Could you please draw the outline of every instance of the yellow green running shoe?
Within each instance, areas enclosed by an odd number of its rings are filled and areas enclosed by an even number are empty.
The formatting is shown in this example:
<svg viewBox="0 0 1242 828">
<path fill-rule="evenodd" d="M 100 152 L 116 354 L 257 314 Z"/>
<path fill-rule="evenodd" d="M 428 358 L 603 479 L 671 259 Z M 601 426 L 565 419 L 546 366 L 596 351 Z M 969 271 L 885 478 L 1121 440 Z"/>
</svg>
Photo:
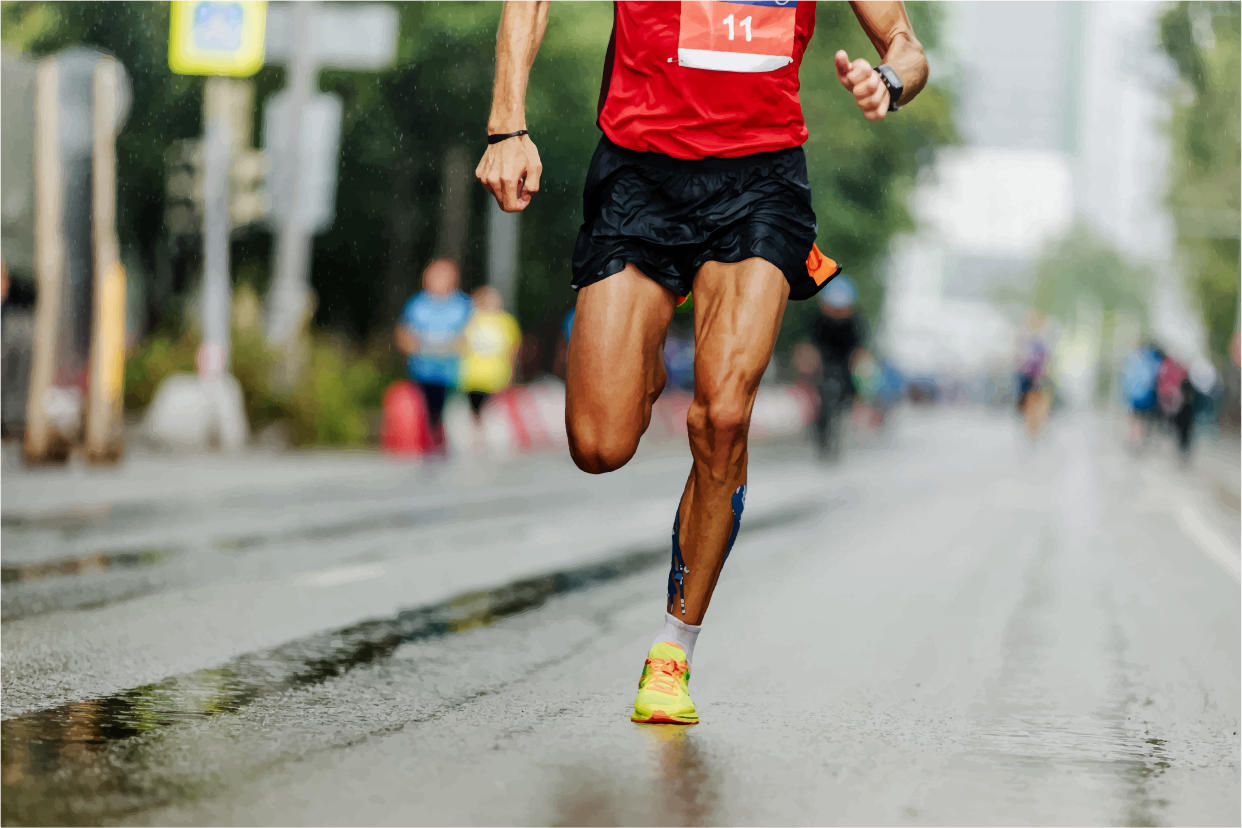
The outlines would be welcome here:
<svg viewBox="0 0 1242 828">
<path fill-rule="evenodd" d="M 668 642 L 661 642 L 654 645 L 649 652 L 642 674 L 631 720 L 640 723 L 655 723 L 689 725 L 697 724 L 699 720 L 695 706 L 688 693 L 689 670 L 684 650 L 678 645 Z"/>
</svg>

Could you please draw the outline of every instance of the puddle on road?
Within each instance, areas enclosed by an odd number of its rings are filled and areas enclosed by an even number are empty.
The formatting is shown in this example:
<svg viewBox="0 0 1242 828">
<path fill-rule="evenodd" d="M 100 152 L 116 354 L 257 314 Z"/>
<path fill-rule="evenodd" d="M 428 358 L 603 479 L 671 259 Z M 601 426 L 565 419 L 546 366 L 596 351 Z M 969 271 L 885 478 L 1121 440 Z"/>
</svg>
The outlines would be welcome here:
<svg viewBox="0 0 1242 828">
<path fill-rule="evenodd" d="M 649 767 L 646 776 L 653 782 L 645 797 L 624 796 L 624 786 L 618 786 L 610 769 L 585 766 L 566 768 L 547 792 L 552 811 L 551 826 L 615 825 L 713 825 L 730 824 L 720 813 L 722 768 L 712 760 L 710 753 L 691 733 L 694 728 L 640 725 L 638 735 L 645 748 L 641 757 Z"/>
<path fill-rule="evenodd" d="M 440 522 L 469 519 L 485 513 L 490 516 L 521 513 L 546 499 L 541 497 L 511 497 L 489 502 L 483 510 L 477 502 L 415 509 L 404 508 L 328 522 L 218 538 L 210 543 L 215 549 L 229 552 L 250 550 L 272 542 L 289 543 L 344 537 L 358 533 L 416 528 L 433 516 Z M 63 576 L 88 574 L 107 569 L 139 567 L 160 563 L 172 556 L 186 551 L 184 547 L 161 546 L 141 549 L 122 549 L 36 563 L 0 565 L 0 583 L 11 583 Z M 7 517 L 2 520 L 5 528 L 56 528 L 76 531 L 82 528 L 78 523 L 89 518 L 70 515 L 42 518 Z M 100 514 L 111 515 L 107 509 Z"/>
<path fill-rule="evenodd" d="M 111 762 L 108 749 L 172 725 L 238 711 L 260 697 L 326 681 L 358 667 L 383 660 L 403 644 L 469 630 L 538 608 L 551 598 L 598 585 L 667 563 L 668 549 L 662 546 L 628 553 L 599 563 L 520 581 L 496 589 L 466 593 L 440 604 L 404 611 L 391 618 L 363 622 L 338 630 L 322 633 L 263 652 L 242 656 L 224 665 L 166 679 L 103 698 L 74 702 L 20 715 L 0 722 L 0 821 L 4 824 L 97 824 L 108 805 L 98 795 L 107 776 L 113 789 L 129 789 L 129 780 L 118 779 L 124 762 Z M 802 503 L 748 522 L 750 532 L 783 527 L 822 514 L 823 503 Z"/>
</svg>

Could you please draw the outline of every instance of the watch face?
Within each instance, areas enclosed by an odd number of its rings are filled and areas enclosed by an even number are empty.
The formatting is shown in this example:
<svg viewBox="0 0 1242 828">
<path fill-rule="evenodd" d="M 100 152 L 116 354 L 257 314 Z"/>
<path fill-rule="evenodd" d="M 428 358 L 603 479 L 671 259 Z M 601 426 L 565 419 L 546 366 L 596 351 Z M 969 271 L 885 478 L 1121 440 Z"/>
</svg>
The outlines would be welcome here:
<svg viewBox="0 0 1242 828">
<path fill-rule="evenodd" d="M 877 71 L 880 75 L 882 80 L 890 93 L 890 111 L 895 111 L 898 107 L 898 102 L 903 91 L 903 86 L 893 70 L 887 65 L 882 64 L 877 67 Z"/>
</svg>

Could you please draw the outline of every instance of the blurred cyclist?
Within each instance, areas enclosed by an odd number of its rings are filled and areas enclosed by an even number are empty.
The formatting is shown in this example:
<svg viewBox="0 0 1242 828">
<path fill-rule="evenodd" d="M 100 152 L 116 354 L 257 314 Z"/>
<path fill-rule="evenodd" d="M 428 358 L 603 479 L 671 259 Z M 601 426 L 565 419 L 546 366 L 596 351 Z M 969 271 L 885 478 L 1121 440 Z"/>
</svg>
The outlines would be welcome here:
<svg viewBox="0 0 1242 828">
<path fill-rule="evenodd" d="M 426 401 L 433 452 L 444 452 L 445 446 L 442 416 L 446 398 L 458 380 L 462 335 L 471 312 L 471 300 L 458 289 L 459 273 L 456 263 L 447 259 L 435 259 L 423 271 L 423 289 L 406 304 L 394 333 L 395 344 L 407 357 L 407 370 L 411 379 L 418 385 Z"/>
<path fill-rule="evenodd" d="M 504 310 L 500 293 L 494 287 L 484 286 L 476 289 L 472 295 L 474 309 L 464 330 L 463 339 L 464 344 L 459 387 L 468 397 L 473 419 L 475 449 L 482 449 L 481 411 L 489 396 L 506 388 L 512 381 L 515 360 L 521 339 L 521 331 L 515 318 Z"/>
<path fill-rule="evenodd" d="M 674 522 L 664 627 L 648 653 L 632 715 L 633 721 L 694 724 L 699 718 L 686 689 L 695 641 L 719 574 L 739 529 L 745 496 L 749 418 L 760 379 L 770 358 L 787 299 L 809 299 L 836 270 L 809 266 L 816 230 L 802 145 L 808 136 L 798 95 L 798 67 L 814 27 L 815 3 L 731 3 L 712 0 L 683 0 L 679 3 L 616 2 L 597 121 L 604 134 L 589 167 L 584 195 L 584 218 L 574 250 L 572 286 L 578 290 L 567 377 L 566 421 L 572 458 L 585 472 L 602 473 L 620 468 L 633 455 L 666 378 L 660 350 L 676 304 L 694 288 L 695 392 L 687 423 L 694 462 Z M 505 211 L 523 210 L 540 187 L 541 162 L 526 128 L 524 100 L 529 71 L 547 23 L 548 2 L 505 2 L 498 37 L 496 74 L 487 149 L 475 173 Z M 838 77 L 868 120 L 879 121 L 915 95 L 927 81 L 927 63 L 900 2 L 855 2 L 851 8 L 886 63 L 877 67 L 839 51 L 835 58 Z"/>
<path fill-rule="evenodd" d="M 814 320 L 811 333 L 812 340 L 821 357 L 820 400 L 815 422 L 817 446 L 822 456 L 836 456 L 839 452 L 842 437 L 840 416 L 851 404 L 857 393 L 851 371 L 851 358 L 864 341 L 864 327 L 855 307 L 857 298 L 856 289 L 849 278 L 841 274 L 831 281 L 820 295 L 821 315 Z"/>
</svg>

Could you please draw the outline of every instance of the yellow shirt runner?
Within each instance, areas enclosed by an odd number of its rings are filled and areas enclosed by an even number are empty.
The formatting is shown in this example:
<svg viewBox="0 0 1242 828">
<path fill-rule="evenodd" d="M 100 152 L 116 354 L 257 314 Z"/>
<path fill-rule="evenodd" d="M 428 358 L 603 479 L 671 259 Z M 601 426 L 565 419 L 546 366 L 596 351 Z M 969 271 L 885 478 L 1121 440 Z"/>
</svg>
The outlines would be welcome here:
<svg viewBox="0 0 1242 828">
<path fill-rule="evenodd" d="M 512 380 L 514 358 L 521 338 L 520 328 L 512 315 L 500 310 L 487 310 L 475 309 L 464 331 L 464 354 L 461 367 L 460 389 L 465 392 L 497 393 L 507 387 Z"/>
</svg>

